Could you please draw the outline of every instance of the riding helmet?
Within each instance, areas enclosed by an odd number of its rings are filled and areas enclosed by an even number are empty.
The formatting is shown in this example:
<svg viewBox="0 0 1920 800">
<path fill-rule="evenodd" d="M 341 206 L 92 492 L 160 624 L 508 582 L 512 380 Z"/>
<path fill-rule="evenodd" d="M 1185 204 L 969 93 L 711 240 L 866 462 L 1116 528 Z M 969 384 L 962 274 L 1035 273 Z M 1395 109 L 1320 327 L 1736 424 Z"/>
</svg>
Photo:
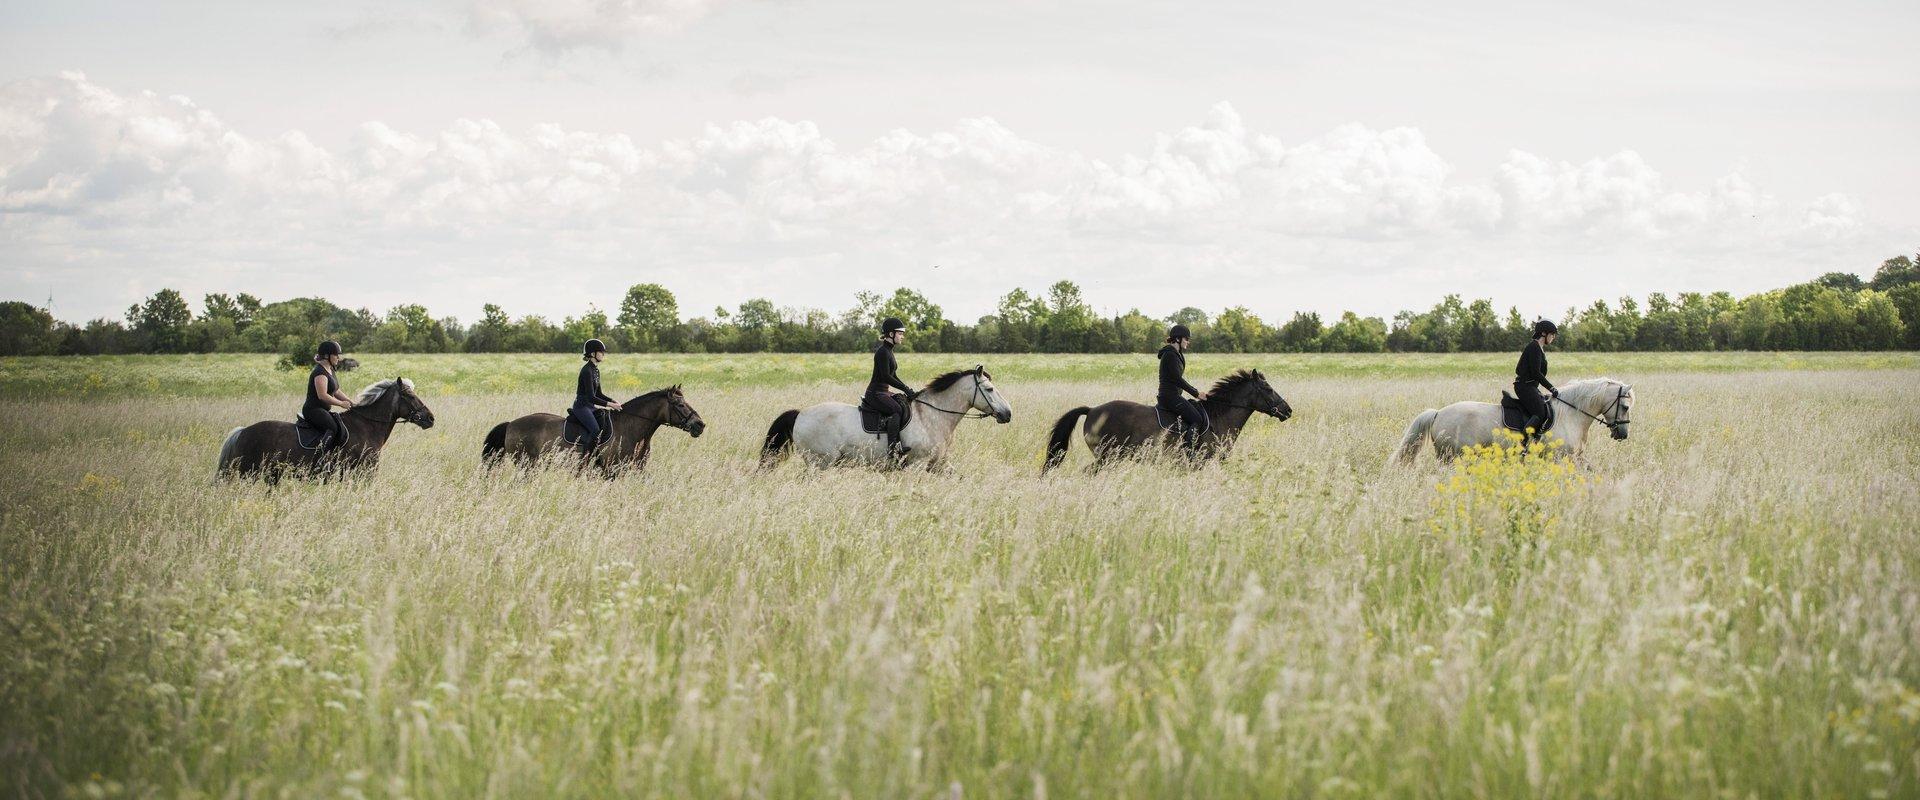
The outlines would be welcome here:
<svg viewBox="0 0 1920 800">
<path fill-rule="evenodd" d="M 342 354 L 342 347 L 335 341 L 331 340 L 327 340 L 320 343 L 317 350 L 317 357 L 337 356 Z"/>
<path fill-rule="evenodd" d="M 1533 332 L 1533 336 L 1537 338 L 1544 335 L 1551 334 L 1557 335 L 1558 331 L 1557 326 L 1551 320 L 1541 319 L 1534 324 Z"/>
<path fill-rule="evenodd" d="M 599 338 L 594 338 L 586 341 L 583 346 L 583 357 L 589 357 L 596 352 L 607 352 L 607 348 L 603 342 Z"/>
<path fill-rule="evenodd" d="M 889 317 L 883 320 L 881 327 L 881 331 L 882 337 L 894 331 L 905 331 L 906 327 L 902 321 L 894 317 Z"/>
<path fill-rule="evenodd" d="M 1192 335 L 1188 327 L 1183 324 L 1175 324 L 1168 330 L 1167 339 L 1170 342 L 1179 339 L 1191 339 Z"/>
</svg>

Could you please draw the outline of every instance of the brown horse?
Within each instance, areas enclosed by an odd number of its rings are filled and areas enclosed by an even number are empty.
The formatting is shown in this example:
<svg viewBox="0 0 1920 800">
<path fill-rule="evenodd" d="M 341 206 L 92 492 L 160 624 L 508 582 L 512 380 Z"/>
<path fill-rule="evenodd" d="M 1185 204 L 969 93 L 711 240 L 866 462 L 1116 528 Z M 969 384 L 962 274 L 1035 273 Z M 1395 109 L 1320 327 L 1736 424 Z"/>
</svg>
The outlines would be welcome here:
<svg viewBox="0 0 1920 800">
<path fill-rule="evenodd" d="M 323 454 L 301 446 L 294 423 L 271 419 L 231 430 L 218 456 L 216 475 L 222 477 L 260 477 L 271 483 L 287 475 L 325 479 L 354 471 L 370 471 L 377 466 L 379 455 L 397 422 L 410 422 L 425 430 L 434 424 L 433 414 L 415 393 L 412 382 L 399 377 L 368 386 L 355 402 L 355 406 L 340 415 L 348 434 L 347 441 Z"/>
<path fill-rule="evenodd" d="M 1179 436 L 1162 428 L 1154 406 L 1119 399 L 1093 408 L 1083 406 L 1070 410 L 1054 424 L 1042 472 L 1059 466 L 1066 456 L 1075 424 L 1084 415 L 1084 438 L 1096 459 L 1095 468 L 1114 460 L 1144 453 L 1151 449 L 1172 450 L 1179 448 Z M 1224 459 L 1244 425 L 1257 410 L 1284 422 L 1293 411 L 1258 370 L 1240 370 L 1220 379 L 1200 402 L 1211 424 L 1201 438 L 1199 457 Z"/>
<path fill-rule="evenodd" d="M 594 452 L 594 460 L 609 478 L 626 468 L 642 469 L 650 455 L 651 439 L 658 428 L 664 425 L 682 429 L 697 438 L 704 432 L 705 422 L 686 401 L 680 386 L 676 385 L 638 396 L 622 405 L 622 410 L 610 414 L 612 428 L 610 438 Z M 534 413 L 497 425 L 485 437 L 482 454 L 483 463 L 492 466 L 510 455 L 519 466 L 531 466 L 547 455 L 568 452 L 577 456 L 581 449 L 563 442 L 564 416 L 547 413 Z M 577 464 L 584 470 L 588 460 L 580 459 Z"/>
</svg>

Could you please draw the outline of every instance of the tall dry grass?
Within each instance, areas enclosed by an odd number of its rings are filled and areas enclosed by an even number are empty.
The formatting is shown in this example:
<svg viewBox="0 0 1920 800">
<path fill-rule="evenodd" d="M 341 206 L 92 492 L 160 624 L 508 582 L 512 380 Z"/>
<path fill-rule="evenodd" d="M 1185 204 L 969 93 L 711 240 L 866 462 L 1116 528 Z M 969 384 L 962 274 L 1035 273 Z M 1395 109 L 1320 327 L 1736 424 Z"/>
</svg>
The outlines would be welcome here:
<svg viewBox="0 0 1920 800">
<path fill-rule="evenodd" d="M 1628 375 L 1640 393 L 1632 441 L 1595 443 L 1593 471 L 1566 476 L 1532 462 L 1390 468 L 1386 456 L 1419 409 L 1494 391 L 1491 380 L 1274 377 L 1299 414 L 1286 424 L 1259 417 L 1229 463 L 1192 474 L 1147 463 L 1086 475 L 1083 445 L 1060 474 L 1038 477 L 1047 426 L 1067 406 L 1142 393 L 1131 383 L 1002 381 L 1015 423 L 965 422 L 949 474 L 753 469 L 759 437 L 777 410 L 852 392 L 836 384 L 688 393 L 712 427 L 701 440 L 663 431 L 649 471 L 613 482 L 480 471 L 479 439 L 492 423 L 564 400 L 550 395 L 426 396 L 441 424 L 400 431 L 377 477 L 349 485 L 223 486 L 209 481 L 215 447 L 231 425 L 292 412 L 282 400 L 0 402 L 0 769 L 12 793 L 413 796 L 1321 796 L 1896 797 L 1920 794 L 1920 409 L 1920 372 L 1869 372 Z"/>
</svg>

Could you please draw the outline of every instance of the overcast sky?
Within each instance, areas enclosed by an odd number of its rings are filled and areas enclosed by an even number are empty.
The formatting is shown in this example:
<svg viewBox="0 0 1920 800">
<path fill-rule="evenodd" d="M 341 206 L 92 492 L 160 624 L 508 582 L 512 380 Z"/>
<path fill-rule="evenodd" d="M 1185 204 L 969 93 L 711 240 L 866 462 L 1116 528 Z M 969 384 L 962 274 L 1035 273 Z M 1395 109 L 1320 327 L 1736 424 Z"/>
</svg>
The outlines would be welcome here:
<svg viewBox="0 0 1920 800">
<path fill-rule="evenodd" d="M 313 294 L 378 311 L 405 301 L 471 321 L 484 301 L 555 318 L 615 306 L 627 284 L 665 283 L 689 316 L 761 295 L 781 305 L 845 309 L 857 290 L 921 289 L 957 320 L 972 321 L 1009 288 L 1074 279 L 1101 310 L 1248 307 L 1277 323 L 1297 309 L 1387 315 L 1457 291 L 1543 315 L 1629 292 L 1769 289 L 1835 269 L 1869 273 L 1881 259 L 1920 248 L 1920 3 L 1731 3 L 1375 3 L 893 2 L 607 0 L 304 4 L 9 0 L 0 6 L 0 299 L 47 300 L 64 320 L 116 315 L 153 290 L 251 292 L 268 300 Z"/>
</svg>

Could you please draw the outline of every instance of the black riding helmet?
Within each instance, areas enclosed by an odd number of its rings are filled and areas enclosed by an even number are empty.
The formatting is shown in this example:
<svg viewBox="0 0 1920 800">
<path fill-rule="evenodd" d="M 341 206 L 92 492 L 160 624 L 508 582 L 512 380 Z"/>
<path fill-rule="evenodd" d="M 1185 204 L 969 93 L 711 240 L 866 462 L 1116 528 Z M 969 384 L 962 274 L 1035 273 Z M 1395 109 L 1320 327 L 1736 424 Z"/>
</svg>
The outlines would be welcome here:
<svg viewBox="0 0 1920 800">
<path fill-rule="evenodd" d="M 335 341 L 331 340 L 327 340 L 320 343 L 317 349 L 316 358 L 324 358 L 330 356 L 337 356 L 342 355 L 342 347 Z"/>
<path fill-rule="evenodd" d="M 1541 319 L 1534 324 L 1533 331 L 1534 338 L 1549 334 L 1557 335 L 1558 331 L 1557 326 L 1551 320 Z"/>
<path fill-rule="evenodd" d="M 894 317 L 889 317 L 884 319 L 881 325 L 881 335 L 885 336 L 894 331 L 905 331 L 906 327 L 902 321 Z"/>
<path fill-rule="evenodd" d="M 1167 337 L 1168 343 L 1181 338 L 1192 339 L 1191 332 L 1187 326 L 1183 324 L 1175 324 L 1168 330 Z"/>
<path fill-rule="evenodd" d="M 594 352 L 607 352 L 607 348 L 603 342 L 597 338 L 593 338 L 588 340 L 584 343 L 582 352 L 583 358 L 589 358 Z"/>
</svg>

